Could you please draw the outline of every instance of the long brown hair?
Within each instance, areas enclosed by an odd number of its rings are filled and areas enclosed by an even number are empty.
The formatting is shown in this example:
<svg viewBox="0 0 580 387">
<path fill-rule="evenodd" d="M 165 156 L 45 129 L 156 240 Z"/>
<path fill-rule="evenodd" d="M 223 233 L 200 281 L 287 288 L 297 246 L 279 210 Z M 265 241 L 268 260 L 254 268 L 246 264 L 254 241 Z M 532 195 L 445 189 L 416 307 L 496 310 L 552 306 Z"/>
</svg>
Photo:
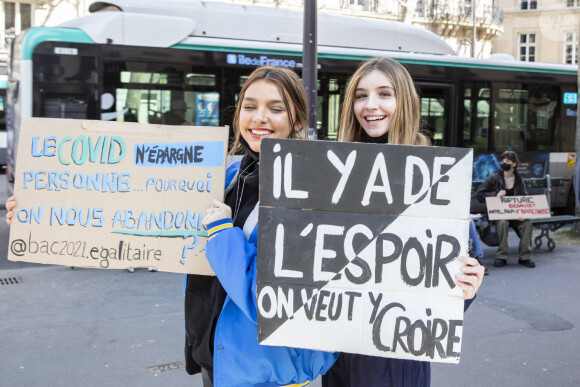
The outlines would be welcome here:
<svg viewBox="0 0 580 387">
<path fill-rule="evenodd" d="M 238 101 L 233 120 L 233 127 L 235 139 L 229 154 L 239 152 L 242 148 L 240 143 L 241 133 L 239 126 L 239 119 L 242 102 L 248 87 L 258 80 L 262 80 L 274 83 L 277 87 L 282 97 L 289 119 L 291 130 L 289 138 L 304 138 L 307 136 L 302 135 L 303 130 L 307 125 L 307 99 L 306 92 L 298 75 L 294 72 L 284 68 L 269 66 L 262 66 L 254 70 L 244 84 L 240 92 Z"/>
<path fill-rule="evenodd" d="M 391 125 L 388 132 L 388 143 L 393 144 L 416 145 L 429 145 L 428 139 L 419 132 L 421 119 L 420 112 L 420 99 L 417 93 L 410 75 L 406 69 L 398 62 L 389 58 L 375 58 L 362 63 L 351 77 L 347 85 L 341 113 L 339 141 L 350 142 L 361 142 L 363 129 L 357 119 L 353 111 L 356 89 L 360 81 L 363 77 L 376 70 L 381 71 L 388 77 L 394 86 L 397 105 Z"/>
</svg>

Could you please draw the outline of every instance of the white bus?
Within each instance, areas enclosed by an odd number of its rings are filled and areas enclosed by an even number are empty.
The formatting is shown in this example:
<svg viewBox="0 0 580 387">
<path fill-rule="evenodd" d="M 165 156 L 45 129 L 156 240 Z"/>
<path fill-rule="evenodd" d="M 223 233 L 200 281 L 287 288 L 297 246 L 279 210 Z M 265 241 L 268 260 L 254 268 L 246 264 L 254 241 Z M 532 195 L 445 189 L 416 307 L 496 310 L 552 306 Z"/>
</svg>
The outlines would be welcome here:
<svg viewBox="0 0 580 387">
<path fill-rule="evenodd" d="M 167 1 L 161 6 L 154 0 L 94 2 L 90 7 L 91 14 L 54 27 L 31 28 L 18 36 L 13 45 L 8 86 L 8 179 L 12 184 L 19 123 L 23 117 L 52 117 L 176 124 L 187 122 L 202 125 L 230 125 L 237 96 L 248 74 L 258 65 L 269 64 L 291 68 L 301 73 L 303 13 L 286 9 L 200 1 Z M 408 68 L 421 95 L 424 130 L 436 145 L 473 147 L 477 155 L 497 154 L 507 149 L 515 150 L 530 166 L 528 173 L 565 177 L 565 184 L 552 192 L 553 207 L 562 209 L 573 206 L 571 181 L 573 170 L 568 161 L 574 156 L 577 84 L 577 66 L 460 58 L 439 36 L 417 27 L 388 21 L 318 13 L 318 138 L 336 138 L 341 101 L 347 80 L 362 60 L 380 56 L 393 57 Z"/>
</svg>

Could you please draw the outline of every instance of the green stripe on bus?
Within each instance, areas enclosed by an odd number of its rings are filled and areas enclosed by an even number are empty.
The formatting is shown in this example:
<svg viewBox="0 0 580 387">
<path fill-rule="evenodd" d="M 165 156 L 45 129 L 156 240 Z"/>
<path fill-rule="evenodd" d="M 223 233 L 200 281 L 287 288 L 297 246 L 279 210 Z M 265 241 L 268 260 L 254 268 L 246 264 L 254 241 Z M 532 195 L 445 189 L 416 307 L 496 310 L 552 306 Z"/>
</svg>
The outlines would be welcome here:
<svg viewBox="0 0 580 387">
<path fill-rule="evenodd" d="M 73 28 L 37 27 L 27 31 L 22 44 L 22 60 L 31 60 L 33 52 L 37 45 L 47 41 L 79 43 L 85 43 L 94 44 L 95 42 L 82 30 Z"/>
<path fill-rule="evenodd" d="M 402 63 L 408 64 L 425 65 L 435 65 L 451 67 L 514 71 L 533 72 L 560 74 L 576 75 L 578 72 L 565 70 L 549 69 L 537 69 L 521 67 L 489 64 L 464 63 L 449 61 L 431 61 L 419 59 L 400 58 L 395 54 L 390 57 Z M 215 51 L 220 52 L 252 53 L 259 54 L 297 56 L 302 56 L 302 52 L 295 51 L 264 49 L 252 49 L 235 47 L 200 45 L 192 45 L 180 43 L 171 47 L 178 49 Z M 354 55 L 336 54 L 318 53 L 319 58 L 363 61 L 371 58 L 375 56 Z"/>
<path fill-rule="evenodd" d="M 545 73 L 562 74 L 575 75 L 578 73 L 574 71 L 540 68 L 539 69 L 520 67 L 510 66 L 506 66 L 491 64 L 460 63 L 452 62 L 440 62 L 423 60 L 403 59 L 397 59 L 396 57 L 393 59 L 396 59 L 402 63 L 422 65 L 432 65 L 436 64 L 443 65 L 449 67 L 458 67 L 478 69 L 503 70 L 510 71 L 537 72 Z"/>
</svg>

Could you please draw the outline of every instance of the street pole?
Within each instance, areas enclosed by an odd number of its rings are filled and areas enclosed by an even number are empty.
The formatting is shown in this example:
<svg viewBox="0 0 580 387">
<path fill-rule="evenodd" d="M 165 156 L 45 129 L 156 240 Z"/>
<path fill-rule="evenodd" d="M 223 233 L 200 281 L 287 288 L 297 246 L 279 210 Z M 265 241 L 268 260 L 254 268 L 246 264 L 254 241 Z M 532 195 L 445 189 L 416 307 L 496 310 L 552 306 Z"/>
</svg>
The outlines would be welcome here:
<svg viewBox="0 0 580 387">
<path fill-rule="evenodd" d="M 575 210 L 576 216 L 580 216 L 580 159 L 579 161 L 580 153 L 580 121 L 577 115 L 576 122 L 575 150 L 575 172 L 573 182 L 575 193 L 576 205 Z M 577 80 L 577 92 L 580 92 L 580 60 L 577 60 L 578 71 L 579 69 Z M 576 235 L 580 235 L 580 222 L 575 222 L 573 228 Z M 577 101 L 577 114 L 580 110 L 580 98 Z M 576 47 L 577 52 L 576 53 L 578 59 L 580 59 L 580 55 L 578 52 L 579 47 Z"/>
<path fill-rule="evenodd" d="M 306 134 L 310 137 L 316 138 L 317 120 L 317 0 L 304 0 L 304 7 L 303 45 L 303 54 L 302 81 L 307 93 L 308 109 L 308 130 Z"/>
<path fill-rule="evenodd" d="M 472 14 L 473 27 L 472 34 L 471 55 L 471 57 L 475 58 L 476 32 L 476 4 L 476 0 L 472 0 L 472 10 L 471 8 Z"/>
</svg>

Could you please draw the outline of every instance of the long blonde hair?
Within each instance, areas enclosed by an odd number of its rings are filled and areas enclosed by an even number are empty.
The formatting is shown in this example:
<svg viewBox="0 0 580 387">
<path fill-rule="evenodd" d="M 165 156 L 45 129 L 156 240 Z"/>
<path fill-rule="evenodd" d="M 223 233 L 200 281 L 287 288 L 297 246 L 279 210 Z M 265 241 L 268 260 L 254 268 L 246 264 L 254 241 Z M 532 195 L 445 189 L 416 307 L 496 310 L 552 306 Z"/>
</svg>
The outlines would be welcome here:
<svg viewBox="0 0 580 387">
<path fill-rule="evenodd" d="M 339 141 L 348 142 L 361 142 L 363 129 L 357 119 L 353 111 L 356 89 L 361 79 L 373 71 L 378 70 L 383 72 L 391 81 L 394 87 L 397 104 L 392 123 L 388 133 L 388 143 L 393 144 L 416 145 L 429 145 L 428 139 L 419 132 L 421 119 L 420 112 L 420 100 L 411 77 L 407 70 L 398 62 L 389 58 L 375 58 L 362 63 L 351 77 L 347 85 L 341 113 Z"/>
<path fill-rule="evenodd" d="M 234 142 L 229 153 L 234 154 L 242 149 L 240 141 L 241 133 L 239 126 L 239 117 L 243 99 L 249 86 L 255 82 L 261 80 L 274 83 L 277 87 L 282 97 L 289 119 L 291 130 L 289 138 L 306 138 L 302 134 L 303 130 L 307 125 L 307 99 L 306 92 L 298 75 L 294 72 L 284 68 L 269 66 L 261 66 L 254 70 L 250 75 L 242 87 L 240 93 L 233 120 L 233 128 L 235 136 Z"/>
</svg>

